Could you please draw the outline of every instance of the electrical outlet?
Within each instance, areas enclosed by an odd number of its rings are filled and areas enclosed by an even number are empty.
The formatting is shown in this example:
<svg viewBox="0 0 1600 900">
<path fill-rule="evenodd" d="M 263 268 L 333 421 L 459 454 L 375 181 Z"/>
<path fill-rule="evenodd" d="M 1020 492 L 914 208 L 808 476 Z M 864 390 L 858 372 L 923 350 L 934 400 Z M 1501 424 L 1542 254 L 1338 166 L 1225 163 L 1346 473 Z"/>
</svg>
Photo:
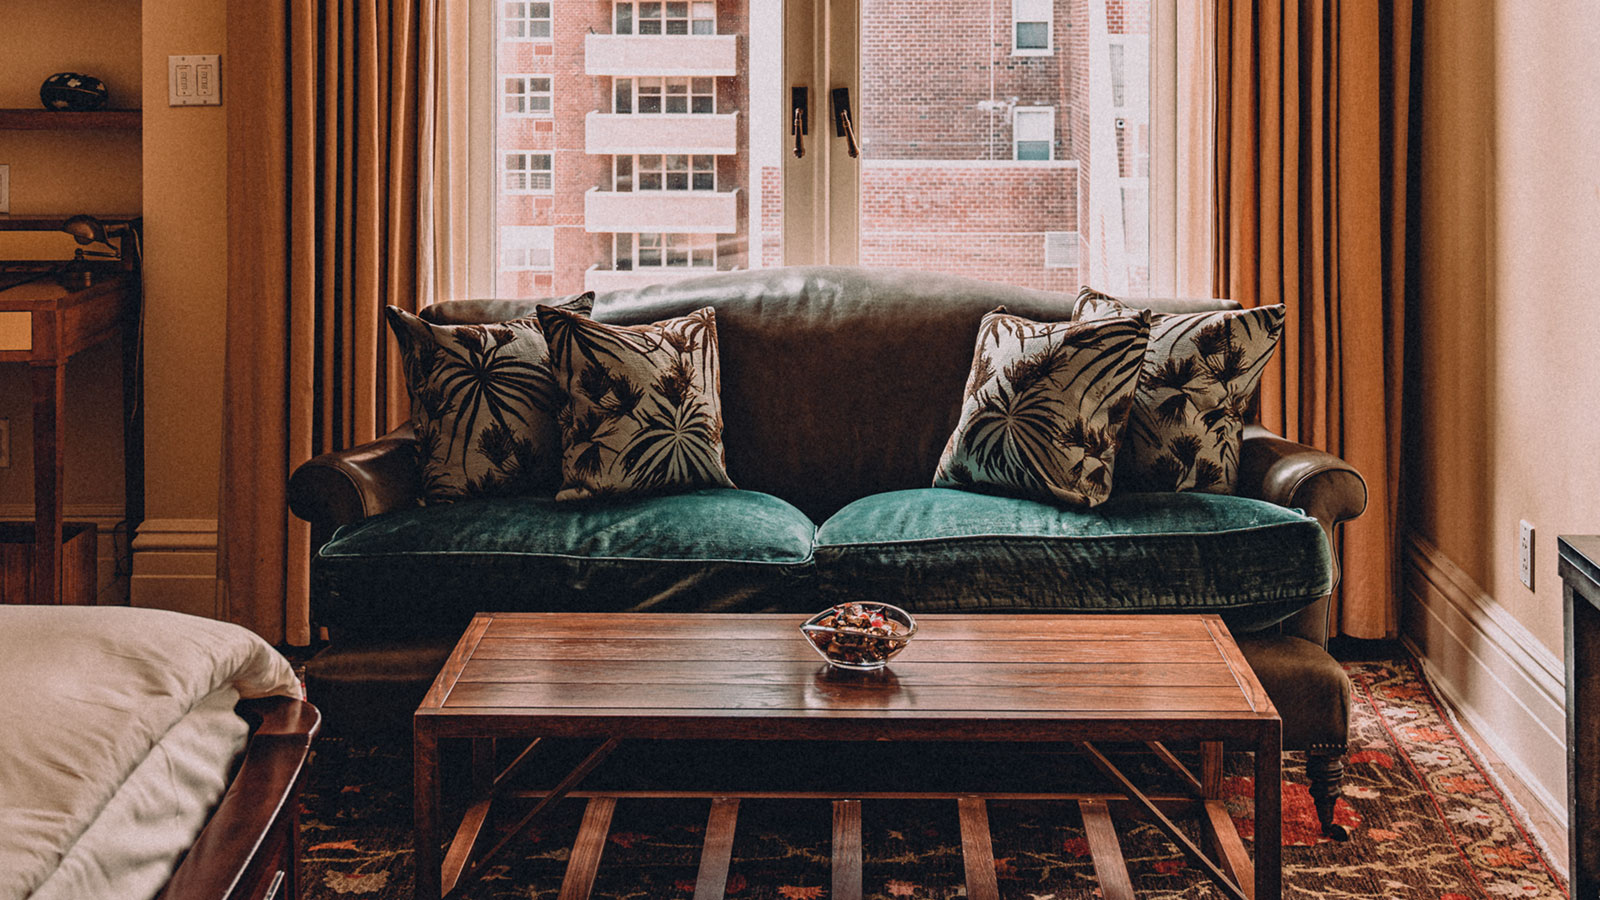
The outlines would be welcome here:
<svg viewBox="0 0 1600 900">
<path fill-rule="evenodd" d="M 9 193 L 10 187 L 9 180 L 9 165 L 0 165 L 0 214 L 9 214 Z"/>
<path fill-rule="evenodd" d="M 215 54 L 202 55 L 169 55 L 169 106 L 220 105 L 220 57 Z"/>
<path fill-rule="evenodd" d="M 1519 555 L 1519 577 L 1523 584 L 1531 590 L 1534 586 L 1533 565 L 1534 526 L 1524 519 L 1520 523 Z"/>
<path fill-rule="evenodd" d="M 8 468 L 10 465 L 10 443 L 9 418 L 0 418 L 0 468 Z"/>
</svg>

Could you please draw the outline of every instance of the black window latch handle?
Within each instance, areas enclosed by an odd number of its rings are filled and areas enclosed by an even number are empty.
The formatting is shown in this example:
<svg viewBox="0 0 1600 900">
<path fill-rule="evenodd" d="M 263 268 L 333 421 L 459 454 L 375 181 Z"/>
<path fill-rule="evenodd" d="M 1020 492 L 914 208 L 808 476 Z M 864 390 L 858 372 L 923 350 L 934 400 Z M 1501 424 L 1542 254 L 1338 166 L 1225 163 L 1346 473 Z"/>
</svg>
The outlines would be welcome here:
<svg viewBox="0 0 1600 900">
<path fill-rule="evenodd" d="M 847 149 L 850 157 L 855 158 L 859 157 L 859 148 L 851 111 L 848 88 L 836 88 L 831 91 L 836 123 L 836 136 L 843 137 L 847 139 Z"/>
</svg>

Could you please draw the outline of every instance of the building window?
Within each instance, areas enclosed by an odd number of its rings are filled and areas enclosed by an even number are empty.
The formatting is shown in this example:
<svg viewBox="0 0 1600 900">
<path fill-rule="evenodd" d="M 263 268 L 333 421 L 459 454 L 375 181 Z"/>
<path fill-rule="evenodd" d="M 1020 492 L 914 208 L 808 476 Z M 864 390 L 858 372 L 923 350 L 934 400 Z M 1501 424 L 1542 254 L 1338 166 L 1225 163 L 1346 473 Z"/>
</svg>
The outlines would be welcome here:
<svg viewBox="0 0 1600 900">
<path fill-rule="evenodd" d="M 519 75 L 504 76 L 503 111 L 506 115 L 521 116 L 552 116 L 552 80 L 550 76 Z"/>
<path fill-rule="evenodd" d="M 715 114 L 715 79 L 711 77 L 642 77 L 638 78 L 616 78 L 614 88 L 614 112 L 646 114 Z"/>
<path fill-rule="evenodd" d="M 1054 107 L 1016 107 L 1013 114 L 1013 139 L 1015 160 L 1047 161 L 1053 159 L 1054 133 Z"/>
<path fill-rule="evenodd" d="M 507 2 L 503 4 L 502 32 L 506 40 L 549 40 L 551 36 L 551 2 L 521 2 Z"/>
<path fill-rule="evenodd" d="M 500 231 L 500 270 L 505 271 L 551 271 L 553 267 L 553 228 L 546 226 L 501 226 Z"/>
<path fill-rule="evenodd" d="M 521 151 L 511 151 L 504 155 L 504 180 L 502 189 L 505 194 L 547 194 L 552 192 L 553 185 L 552 166 L 552 154 Z"/>
<path fill-rule="evenodd" d="M 673 268 L 699 268 L 714 269 L 716 265 L 716 234 L 678 234 L 642 233 L 616 235 L 615 269 L 619 270 Z"/>
<path fill-rule="evenodd" d="M 614 190 L 620 192 L 637 191 L 716 191 L 716 157 L 708 155 L 645 154 L 636 156 L 616 156 L 614 167 Z"/>
<path fill-rule="evenodd" d="M 1079 263 L 1079 253 L 1080 233 L 1075 231 L 1044 232 L 1044 268 L 1050 269 L 1077 268 Z"/>
<path fill-rule="evenodd" d="M 652 2 L 648 0 L 617 0 L 614 10 L 614 34 L 662 35 L 711 35 L 716 33 L 715 0 L 669 0 L 665 2 Z"/>
<path fill-rule="evenodd" d="M 1014 53 L 1022 55 L 1043 55 L 1053 53 L 1053 0 L 1013 0 L 1013 21 Z"/>
<path fill-rule="evenodd" d="M 1119 43 L 1111 43 L 1108 47 L 1109 54 L 1110 78 L 1112 93 L 1112 103 L 1114 107 L 1125 107 L 1126 91 L 1125 64 L 1125 46 Z"/>
</svg>

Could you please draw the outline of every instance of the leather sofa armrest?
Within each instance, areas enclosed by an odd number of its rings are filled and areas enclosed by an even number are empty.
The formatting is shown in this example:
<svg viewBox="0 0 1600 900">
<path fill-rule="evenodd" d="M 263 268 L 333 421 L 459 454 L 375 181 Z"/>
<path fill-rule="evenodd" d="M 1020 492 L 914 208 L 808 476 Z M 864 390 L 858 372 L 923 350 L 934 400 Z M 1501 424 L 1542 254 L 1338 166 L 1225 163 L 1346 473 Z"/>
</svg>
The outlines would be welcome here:
<svg viewBox="0 0 1600 900">
<path fill-rule="evenodd" d="M 1339 523 L 1358 517 L 1365 511 L 1368 497 L 1366 482 L 1355 468 L 1337 456 L 1281 437 L 1258 425 L 1246 426 L 1241 449 L 1237 491 L 1240 495 L 1302 510 L 1320 522 L 1332 548 L 1335 528 Z M 1301 637 L 1326 648 L 1330 605 L 1326 597 L 1283 622 L 1283 633 Z M 1338 558 L 1333 557 L 1335 586 L 1340 576 Z"/>
<path fill-rule="evenodd" d="M 288 486 L 288 499 L 291 512 L 312 524 L 315 544 L 325 542 L 335 528 L 375 515 L 414 504 L 420 494 L 420 475 L 416 441 L 411 426 L 407 424 L 373 441 L 346 449 L 322 454 L 300 465 L 292 474 Z"/>
</svg>

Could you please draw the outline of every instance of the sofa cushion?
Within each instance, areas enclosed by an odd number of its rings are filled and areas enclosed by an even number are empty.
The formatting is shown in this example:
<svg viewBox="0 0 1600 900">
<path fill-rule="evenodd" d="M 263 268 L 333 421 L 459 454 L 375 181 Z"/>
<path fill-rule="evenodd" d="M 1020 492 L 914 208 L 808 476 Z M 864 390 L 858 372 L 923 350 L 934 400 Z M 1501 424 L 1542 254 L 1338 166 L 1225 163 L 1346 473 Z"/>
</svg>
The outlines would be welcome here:
<svg viewBox="0 0 1600 900">
<path fill-rule="evenodd" d="M 636 326 L 607 325 L 561 309 L 540 306 L 538 316 L 548 338 L 555 380 L 568 399 L 560 416 L 562 451 L 562 487 L 556 499 L 566 501 L 711 487 L 733 487 L 725 463 L 717 333 L 714 311 L 708 306 L 684 316 Z"/>
<path fill-rule="evenodd" d="M 1093 322 L 1039 322 L 1008 314 L 1002 307 L 983 317 L 964 395 L 960 419 L 945 448 L 933 480 L 933 486 L 1006 493 L 1081 507 L 1094 507 L 1111 495 L 1114 463 L 1138 382 L 1149 331 L 1148 313 Z"/>
<path fill-rule="evenodd" d="M 1283 330 L 1285 307 L 1280 304 L 1252 309 L 1152 316 L 1144 367 L 1118 468 L 1120 489 L 1140 491 L 1198 491 L 1232 494 L 1236 483 L 1243 427 L 1262 375 Z M 1080 290 L 1074 317 L 1086 320 L 1114 320 L 1138 312 L 1116 299 L 1087 287 Z"/>
<path fill-rule="evenodd" d="M 815 601 L 791 597 L 811 585 L 813 523 L 794 507 L 770 495 L 730 489 L 703 489 L 681 494 L 640 497 L 603 504 L 561 504 L 548 497 L 488 498 L 387 513 L 341 528 L 316 555 L 317 624 L 347 627 L 360 632 L 457 633 L 476 611 L 725 611 L 811 608 Z"/>
<path fill-rule="evenodd" d="M 547 345 L 536 318 L 526 317 L 489 325 L 436 325 L 391 305 L 385 312 L 400 349 L 422 463 L 424 496 L 428 502 L 446 502 L 469 496 L 553 491 L 559 475 L 560 440 L 554 420 L 562 398 L 552 376 Z M 575 314 L 588 315 L 595 299 L 592 292 L 566 298 L 559 307 Z"/>
<path fill-rule="evenodd" d="M 914 612 L 995 611 L 1216 612 L 1238 631 L 1256 630 L 1281 620 L 1331 591 L 1333 572 L 1328 545 L 1318 521 L 1293 510 L 1249 498 L 1199 493 L 1121 493 L 1093 509 L 1074 509 L 1023 499 L 934 488 L 877 494 L 848 505 L 819 527 L 816 542 L 818 585 L 825 601 L 880 600 L 901 605 Z"/>
</svg>

